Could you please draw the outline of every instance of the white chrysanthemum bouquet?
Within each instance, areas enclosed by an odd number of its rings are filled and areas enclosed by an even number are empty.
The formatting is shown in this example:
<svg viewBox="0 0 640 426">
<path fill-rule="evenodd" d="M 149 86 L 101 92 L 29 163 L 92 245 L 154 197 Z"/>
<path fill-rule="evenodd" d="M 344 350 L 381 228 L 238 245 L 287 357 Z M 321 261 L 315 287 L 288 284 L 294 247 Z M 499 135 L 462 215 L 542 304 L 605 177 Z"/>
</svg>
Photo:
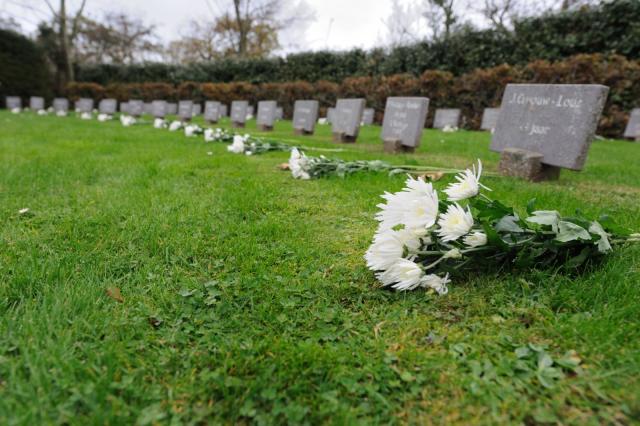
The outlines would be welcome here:
<svg viewBox="0 0 640 426">
<path fill-rule="evenodd" d="M 444 198 L 426 181 L 409 177 L 402 191 L 381 195 L 386 201 L 377 206 L 381 209 L 376 215 L 379 227 L 365 256 L 367 264 L 383 285 L 401 291 L 425 288 L 446 295 L 451 277 L 470 271 L 502 269 L 506 267 L 533 268 L 552 266 L 574 269 L 585 264 L 589 260 L 610 252 L 615 244 L 640 240 L 640 234 L 632 234 L 614 224 L 607 216 L 592 221 L 582 216 L 562 217 L 558 211 L 533 211 L 535 199 L 527 207 L 528 216 L 521 219 L 514 210 L 481 194 L 481 189 L 490 190 L 480 183 L 482 165 L 478 161 L 478 169 L 467 170 L 456 176 L 456 182 L 449 185 L 444 191 Z"/>
</svg>

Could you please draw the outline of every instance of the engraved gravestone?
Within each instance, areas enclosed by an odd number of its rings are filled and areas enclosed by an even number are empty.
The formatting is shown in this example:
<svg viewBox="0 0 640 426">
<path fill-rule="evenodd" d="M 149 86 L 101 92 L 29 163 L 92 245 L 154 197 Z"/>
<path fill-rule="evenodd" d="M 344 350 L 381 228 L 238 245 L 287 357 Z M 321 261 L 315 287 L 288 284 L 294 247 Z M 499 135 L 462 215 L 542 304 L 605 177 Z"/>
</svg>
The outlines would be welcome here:
<svg viewBox="0 0 640 426">
<path fill-rule="evenodd" d="M 44 110 L 45 108 L 45 101 L 43 97 L 39 97 L 32 96 L 30 99 L 29 105 L 30 109 L 37 112 L 37 111 Z"/>
<path fill-rule="evenodd" d="M 222 117 L 228 117 L 228 107 L 226 104 L 222 104 L 221 106 L 220 115 Z"/>
<path fill-rule="evenodd" d="M 196 117 L 200 115 L 202 111 L 202 107 L 200 103 L 195 103 L 193 104 L 192 115 L 194 117 Z"/>
<path fill-rule="evenodd" d="M 82 113 L 88 113 L 92 112 L 94 107 L 94 103 L 93 99 L 87 98 L 80 98 L 77 102 L 76 106 L 76 110 Z"/>
<path fill-rule="evenodd" d="M 375 110 L 372 108 L 366 108 L 363 113 L 362 120 L 362 124 L 365 125 L 372 125 L 374 122 Z"/>
<path fill-rule="evenodd" d="M 14 96 L 7 96 L 6 99 L 6 105 L 7 109 L 11 109 L 10 110 L 18 108 L 19 110 L 22 106 L 22 102 L 20 97 Z"/>
<path fill-rule="evenodd" d="M 206 122 L 211 123 L 217 123 L 220 118 L 221 106 L 220 102 L 214 101 L 206 101 L 205 104 L 204 118 Z"/>
<path fill-rule="evenodd" d="M 167 105 L 166 101 L 162 100 L 155 100 L 150 104 L 152 104 L 152 108 L 151 114 L 154 118 L 158 118 L 163 119 L 167 113 Z"/>
<path fill-rule="evenodd" d="M 249 120 L 253 118 L 255 113 L 255 107 L 252 105 L 248 105 L 247 110 L 247 114 L 246 119 Z"/>
<path fill-rule="evenodd" d="M 135 117 L 139 117 L 143 115 L 144 111 L 144 102 L 141 100 L 130 100 L 128 103 L 128 107 L 127 109 L 129 114 Z"/>
<path fill-rule="evenodd" d="M 273 126 L 275 121 L 277 104 L 276 101 L 259 101 L 258 104 L 257 125 L 260 130 L 264 131 L 268 131 L 273 130 Z"/>
<path fill-rule="evenodd" d="M 314 100 L 297 100 L 294 104 L 293 124 L 294 132 L 295 134 L 304 135 L 310 135 L 314 133 L 316 121 L 318 116 L 319 102 Z"/>
<path fill-rule="evenodd" d="M 640 108 L 636 108 L 632 110 L 630 116 L 629 121 L 625 129 L 624 136 L 626 138 L 636 139 L 640 139 Z"/>
<path fill-rule="evenodd" d="M 176 115 L 177 113 L 177 103 L 173 102 L 168 102 L 166 105 L 166 115 Z"/>
<path fill-rule="evenodd" d="M 98 108 L 100 113 L 102 114 L 113 115 L 117 110 L 117 101 L 114 99 L 103 99 L 99 102 L 99 106 Z"/>
<path fill-rule="evenodd" d="M 69 103 L 67 99 L 63 98 L 55 98 L 53 102 L 53 106 L 55 113 L 64 112 L 64 113 L 68 112 L 69 107 Z"/>
<path fill-rule="evenodd" d="M 387 99 L 384 115 L 382 134 L 382 138 L 384 142 L 384 148 L 386 152 L 394 153 L 399 152 L 412 152 L 419 146 L 428 111 L 429 99 L 422 97 L 391 97 Z"/>
<path fill-rule="evenodd" d="M 284 116 L 284 111 L 282 107 L 277 107 L 275 116 L 276 120 L 283 120 Z"/>
<path fill-rule="evenodd" d="M 119 109 L 122 114 L 128 114 L 129 112 L 129 102 L 122 102 L 120 103 L 120 107 Z"/>
<path fill-rule="evenodd" d="M 338 99 L 333 115 L 332 128 L 333 137 L 334 141 L 345 142 L 355 142 L 358 136 L 360 124 L 365 104 L 365 100 L 361 98 L 355 98 L 353 99 Z"/>
<path fill-rule="evenodd" d="M 507 175 L 524 177 L 531 180 L 557 179 L 561 168 L 580 170 L 584 167 L 588 151 L 596 130 L 600 116 L 607 98 L 609 88 L 601 85 L 543 84 L 508 84 L 505 90 L 497 125 L 492 140 L 491 149 L 502 153 L 500 168 L 501 172 Z"/>
<path fill-rule="evenodd" d="M 178 102 L 178 110 L 177 114 L 179 119 L 182 121 L 190 121 L 192 117 L 193 113 L 193 102 L 189 100 L 183 100 Z"/>
<path fill-rule="evenodd" d="M 144 114 L 148 115 L 152 115 L 153 111 L 153 109 L 152 102 L 145 102 L 143 108 Z"/>
<path fill-rule="evenodd" d="M 461 113 L 460 109 L 450 109 L 437 109 L 435 113 L 433 128 L 438 129 L 444 129 L 445 127 L 456 128 L 460 125 L 459 124 Z"/>
<path fill-rule="evenodd" d="M 481 130 L 493 131 L 496 127 L 500 111 L 500 108 L 485 108 L 483 114 L 481 124 Z"/>
<path fill-rule="evenodd" d="M 233 101 L 231 105 L 231 119 L 233 127 L 245 127 L 246 119 L 247 119 L 248 101 Z"/>
</svg>

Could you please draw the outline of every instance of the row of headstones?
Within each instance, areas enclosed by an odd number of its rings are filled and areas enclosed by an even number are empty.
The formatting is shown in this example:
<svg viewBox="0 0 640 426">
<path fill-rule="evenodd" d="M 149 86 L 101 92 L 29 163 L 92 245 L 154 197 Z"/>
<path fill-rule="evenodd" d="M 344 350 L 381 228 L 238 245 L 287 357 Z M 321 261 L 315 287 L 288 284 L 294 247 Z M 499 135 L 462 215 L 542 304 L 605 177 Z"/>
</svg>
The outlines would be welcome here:
<svg viewBox="0 0 640 426">
<path fill-rule="evenodd" d="M 533 180 L 553 179 L 558 177 L 561 168 L 576 170 L 582 169 L 609 91 L 609 87 L 598 85 L 564 85 L 508 84 L 505 90 L 500 108 L 485 114 L 488 127 L 494 119 L 495 127 L 490 148 L 502 153 L 500 169 L 506 175 L 518 176 Z M 386 152 L 412 152 L 419 146 L 427 115 L 429 99 L 421 97 L 392 97 L 387 99 L 382 129 L 382 137 Z M 363 116 L 365 99 L 339 99 L 330 116 L 334 140 L 342 142 L 355 142 Z M 294 106 L 293 126 L 297 134 L 312 134 L 317 121 L 319 102 L 312 100 L 297 100 Z M 277 105 L 275 101 L 261 101 L 258 105 L 257 124 L 262 129 L 272 129 Z M 232 101 L 230 115 L 234 127 L 244 127 L 249 106 L 248 101 Z M 436 118 L 440 125 L 447 119 L 459 119 L 459 112 L 443 110 Z M 193 104 L 190 100 L 178 103 L 178 116 L 182 106 L 185 111 L 183 118 L 190 118 L 193 111 Z M 219 101 L 205 104 L 205 120 L 213 122 L 218 120 L 207 118 L 207 110 L 212 111 Z M 130 114 L 132 106 L 130 100 L 128 109 Z"/>
</svg>

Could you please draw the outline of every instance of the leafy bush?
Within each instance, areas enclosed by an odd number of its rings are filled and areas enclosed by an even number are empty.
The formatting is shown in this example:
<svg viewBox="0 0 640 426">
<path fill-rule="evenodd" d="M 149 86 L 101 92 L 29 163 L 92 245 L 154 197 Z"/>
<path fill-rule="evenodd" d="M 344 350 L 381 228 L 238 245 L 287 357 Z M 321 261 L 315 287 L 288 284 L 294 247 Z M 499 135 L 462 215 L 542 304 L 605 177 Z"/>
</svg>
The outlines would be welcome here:
<svg viewBox="0 0 640 426">
<path fill-rule="evenodd" d="M 4 106 L 6 96 L 19 96 L 23 98 L 23 104 L 29 96 L 42 96 L 48 99 L 52 97 L 51 87 L 52 83 L 46 62 L 42 51 L 29 39 L 12 31 L 0 29 L 0 105 Z"/>
<path fill-rule="evenodd" d="M 76 101 L 80 98 L 92 98 L 97 102 L 105 98 L 106 91 L 104 87 L 98 84 L 94 83 L 83 83 L 73 82 L 75 83 L 70 83 L 66 86 L 65 95 L 68 98 L 72 101 Z"/>
</svg>

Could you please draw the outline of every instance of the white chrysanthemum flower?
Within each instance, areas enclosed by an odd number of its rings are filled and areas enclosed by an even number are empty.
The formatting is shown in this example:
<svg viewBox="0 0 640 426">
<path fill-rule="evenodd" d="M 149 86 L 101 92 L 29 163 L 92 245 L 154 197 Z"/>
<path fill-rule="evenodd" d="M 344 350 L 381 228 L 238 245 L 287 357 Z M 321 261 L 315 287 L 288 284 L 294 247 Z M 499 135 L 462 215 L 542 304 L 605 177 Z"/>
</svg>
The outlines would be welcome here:
<svg viewBox="0 0 640 426">
<path fill-rule="evenodd" d="M 213 142 L 215 139 L 214 134 L 214 130 L 209 128 L 208 128 L 204 130 L 204 138 L 205 142 Z"/>
<path fill-rule="evenodd" d="M 456 132 L 458 131 L 458 127 L 449 125 L 445 125 L 442 129 L 442 132 L 450 133 L 451 132 Z"/>
<path fill-rule="evenodd" d="M 86 120 L 91 120 L 92 118 L 92 114 L 88 112 L 83 112 L 80 117 L 81 119 Z"/>
<path fill-rule="evenodd" d="M 429 288 L 435 290 L 439 295 L 444 295 L 448 293 L 448 289 L 447 284 L 451 282 L 449 278 L 449 274 L 447 274 L 443 277 L 433 274 L 423 276 L 420 282 L 420 286 L 424 288 Z"/>
<path fill-rule="evenodd" d="M 442 239 L 443 242 L 454 241 L 470 232 L 474 222 L 470 209 L 464 210 L 461 206 L 456 203 L 449 206 L 446 213 L 443 213 L 440 217 L 438 224 L 440 228 L 437 232 Z"/>
<path fill-rule="evenodd" d="M 121 115 L 120 118 L 121 123 L 124 127 L 128 127 L 136 123 L 136 119 L 135 118 L 131 116 Z"/>
<path fill-rule="evenodd" d="M 60 117 L 64 117 L 67 116 L 67 112 L 63 110 L 60 110 L 56 112 L 56 116 Z"/>
<path fill-rule="evenodd" d="M 21 215 L 27 214 L 30 210 L 29 208 L 23 208 L 21 209 L 20 209 L 18 213 Z"/>
<path fill-rule="evenodd" d="M 169 131 L 176 131 L 182 128 L 182 123 L 179 121 L 174 121 L 170 124 L 169 129 Z"/>
<path fill-rule="evenodd" d="M 381 197 L 388 201 L 377 206 L 382 210 L 376 214 L 376 219 L 381 222 L 380 226 L 384 229 L 390 229 L 399 225 L 405 225 L 405 227 L 413 229 L 427 229 L 431 227 L 435 224 L 438 213 L 438 194 L 433 188 L 432 184 L 426 182 L 422 179 L 416 179 L 409 177 L 406 182 L 406 186 L 402 191 L 391 194 L 386 193 Z"/>
<path fill-rule="evenodd" d="M 233 143 L 229 146 L 227 146 L 227 150 L 230 152 L 234 153 L 239 154 L 243 153 L 245 149 L 244 139 L 243 137 L 239 135 L 235 135 L 233 139 Z"/>
<path fill-rule="evenodd" d="M 157 129 L 163 129 L 166 125 L 166 123 L 164 119 L 160 118 L 155 118 L 154 121 L 153 127 Z"/>
<path fill-rule="evenodd" d="M 15 114 L 19 114 L 21 111 L 21 109 L 19 108 L 13 108 L 12 110 L 11 108 L 11 113 Z"/>
<path fill-rule="evenodd" d="M 491 190 L 480 183 L 480 179 L 482 172 L 482 164 L 480 160 L 478 160 L 478 166 L 477 173 L 474 165 L 472 170 L 468 169 L 454 177 L 459 182 L 450 184 L 444 191 L 447 194 L 450 201 L 458 201 L 474 197 L 479 193 L 481 187 L 488 190 Z"/>
<path fill-rule="evenodd" d="M 48 113 L 52 113 L 55 112 L 55 108 L 54 110 L 53 106 L 51 106 L 46 110 Z"/>
<path fill-rule="evenodd" d="M 47 110 L 41 109 L 42 110 L 38 110 L 37 115 L 42 116 L 46 115 L 48 114 Z"/>
<path fill-rule="evenodd" d="M 308 165 L 308 161 L 307 157 L 296 148 L 292 148 L 289 163 L 289 168 L 292 172 L 292 176 L 297 179 L 308 180 L 310 179 L 310 175 L 307 169 Z"/>
<path fill-rule="evenodd" d="M 483 246 L 487 244 L 487 235 L 484 233 L 479 231 L 475 231 L 470 234 L 464 237 L 463 241 L 466 246 L 473 248 Z"/>
<path fill-rule="evenodd" d="M 186 125 L 184 129 L 184 133 L 186 137 L 192 137 L 194 136 L 197 129 L 197 126 L 193 125 Z"/>
<path fill-rule="evenodd" d="M 373 243 L 370 247 L 365 255 L 365 259 L 369 268 L 374 271 L 386 270 L 394 264 L 404 255 L 405 246 L 410 253 L 419 250 L 420 246 L 420 241 L 418 236 L 409 230 L 384 230 L 375 235 Z"/>
<path fill-rule="evenodd" d="M 250 156 L 254 154 L 253 153 L 252 151 L 246 151 L 245 154 L 246 156 Z"/>
<path fill-rule="evenodd" d="M 327 124 L 327 119 L 323 117 L 318 119 L 318 124 L 323 125 Z"/>
<path fill-rule="evenodd" d="M 463 256 L 460 250 L 456 248 L 453 248 L 445 253 L 442 258 L 445 259 L 459 259 L 463 257 Z"/>
<path fill-rule="evenodd" d="M 382 273 L 377 274 L 377 277 L 384 286 L 390 286 L 399 291 L 404 291 L 413 290 L 420 286 L 424 273 L 421 267 L 413 261 L 405 259 L 399 259 L 399 260 Z"/>
<path fill-rule="evenodd" d="M 100 122 L 105 122 L 111 120 L 111 116 L 107 114 L 100 114 L 97 116 L 97 120 Z"/>
</svg>

